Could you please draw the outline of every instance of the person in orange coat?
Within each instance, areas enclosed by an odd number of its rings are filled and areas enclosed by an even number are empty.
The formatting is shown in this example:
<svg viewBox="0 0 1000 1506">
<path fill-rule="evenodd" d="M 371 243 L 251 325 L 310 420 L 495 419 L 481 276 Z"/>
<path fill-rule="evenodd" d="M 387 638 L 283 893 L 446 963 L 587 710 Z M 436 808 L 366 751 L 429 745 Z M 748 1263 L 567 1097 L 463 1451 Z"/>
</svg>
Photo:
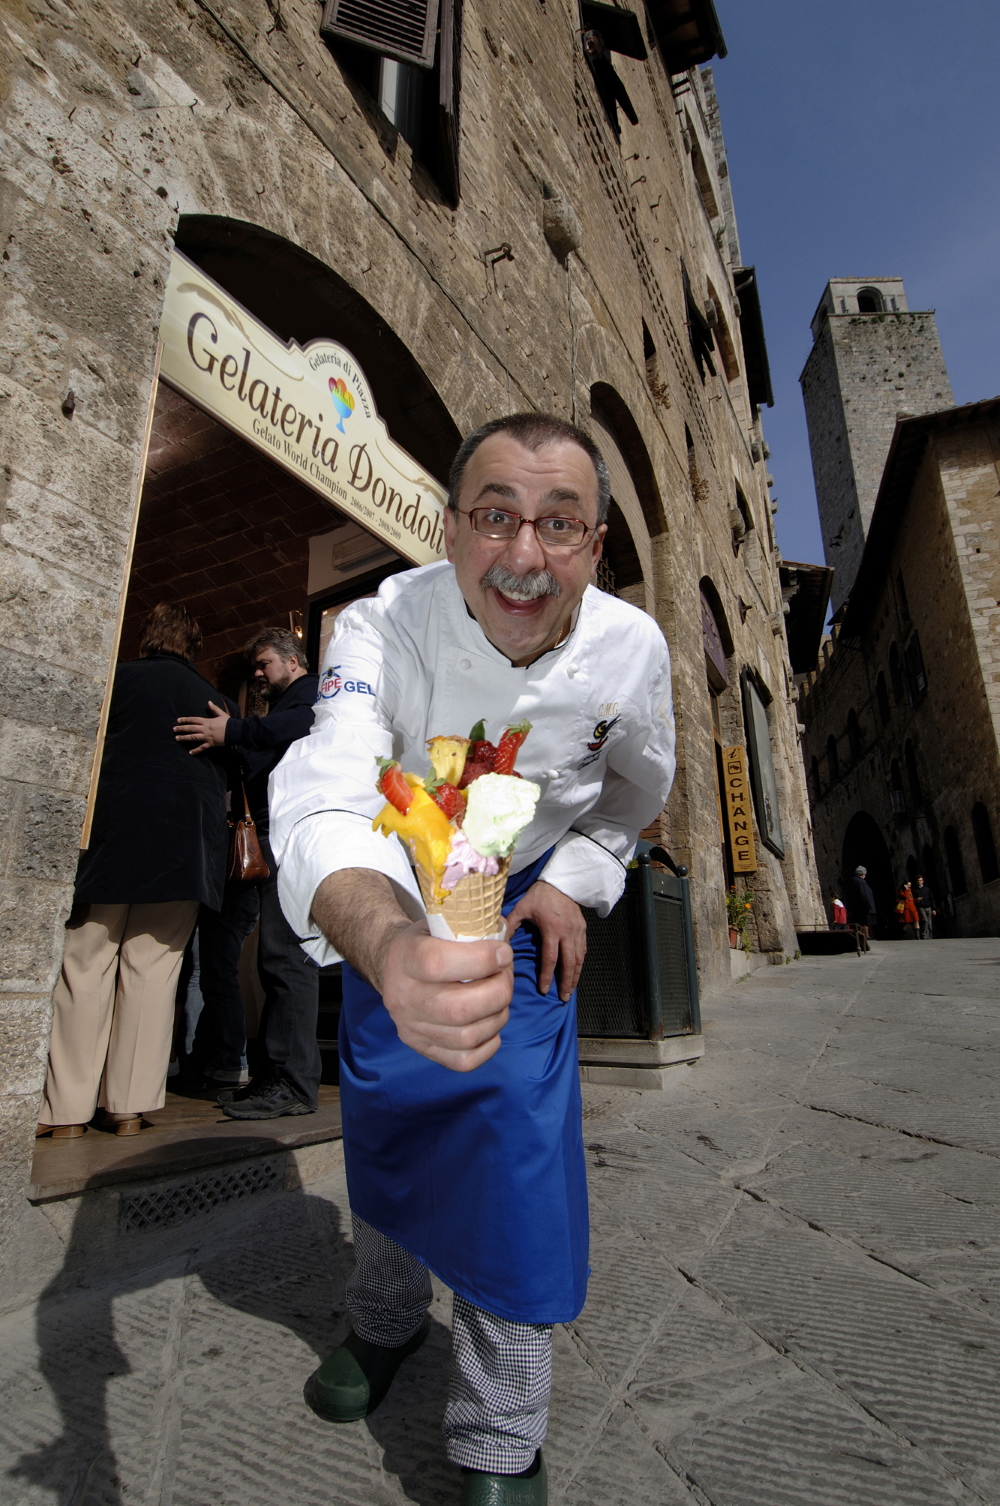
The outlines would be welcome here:
<svg viewBox="0 0 1000 1506">
<path fill-rule="evenodd" d="M 897 917 L 906 939 L 916 939 L 918 935 L 920 919 L 916 904 L 912 892 L 911 885 L 908 880 L 900 888 L 896 907 Z"/>
</svg>

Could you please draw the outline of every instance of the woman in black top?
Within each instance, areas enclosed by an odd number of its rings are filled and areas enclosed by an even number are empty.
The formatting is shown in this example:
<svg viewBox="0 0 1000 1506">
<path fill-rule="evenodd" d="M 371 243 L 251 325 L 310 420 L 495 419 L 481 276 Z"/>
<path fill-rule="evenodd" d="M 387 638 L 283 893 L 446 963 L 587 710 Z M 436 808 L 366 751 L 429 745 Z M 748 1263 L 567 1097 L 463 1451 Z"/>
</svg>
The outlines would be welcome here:
<svg viewBox="0 0 1000 1506">
<path fill-rule="evenodd" d="M 145 623 L 138 660 L 119 665 L 116 673 L 89 849 L 81 855 L 59 982 L 54 992 L 54 1018 L 40 1133 L 80 1135 L 100 1102 L 108 1126 L 123 1134 L 140 1130 L 142 1113 L 163 1107 L 173 1024 L 175 989 L 184 951 L 202 902 L 216 910 L 221 902 L 227 847 L 226 778 L 223 757 L 191 759 L 175 740 L 172 726 L 180 714 L 203 714 L 219 693 L 197 672 L 192 661 L 202 644 L 198 624 L 183 607 L 159 604 Z"/>
</svg>

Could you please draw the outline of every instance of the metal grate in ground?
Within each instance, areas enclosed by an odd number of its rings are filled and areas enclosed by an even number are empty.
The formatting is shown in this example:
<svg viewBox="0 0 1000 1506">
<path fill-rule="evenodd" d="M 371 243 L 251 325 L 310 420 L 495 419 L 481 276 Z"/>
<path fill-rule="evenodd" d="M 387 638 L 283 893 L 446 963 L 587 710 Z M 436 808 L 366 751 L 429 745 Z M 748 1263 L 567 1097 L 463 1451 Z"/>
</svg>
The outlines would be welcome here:
<svg viewBox="0 0 1000 1506">
<path fill-rule="evenodd" d="M 169 1226 L 211 1210 L 229 1202 L 274 1189 L 279 1181 L 279 1170 L 275 1160 L 254 1160 L 236 1168 L 206 1173 L 174 1186 L 121 1195 L 118 1226 L 120 1233 L 140 1232 L 152 1228 Z"/>
</svg>

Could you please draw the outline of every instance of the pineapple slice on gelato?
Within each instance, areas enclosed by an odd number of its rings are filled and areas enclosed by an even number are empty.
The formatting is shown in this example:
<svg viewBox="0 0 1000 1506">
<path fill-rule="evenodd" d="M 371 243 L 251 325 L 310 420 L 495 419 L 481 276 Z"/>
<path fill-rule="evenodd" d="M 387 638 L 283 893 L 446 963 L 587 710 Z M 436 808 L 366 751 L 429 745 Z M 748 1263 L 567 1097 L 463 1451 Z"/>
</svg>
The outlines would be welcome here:
<svg viewBox="0 0 1000 1506">
<path fill-rule="evenodd" d="M 435 775 L 439 781 L 458 786 L 463 771 L 470 742 L 469 738 L 454 736 L 437 736 L 428 740 L 427 745 L 430 759 Z"/>
</svg>

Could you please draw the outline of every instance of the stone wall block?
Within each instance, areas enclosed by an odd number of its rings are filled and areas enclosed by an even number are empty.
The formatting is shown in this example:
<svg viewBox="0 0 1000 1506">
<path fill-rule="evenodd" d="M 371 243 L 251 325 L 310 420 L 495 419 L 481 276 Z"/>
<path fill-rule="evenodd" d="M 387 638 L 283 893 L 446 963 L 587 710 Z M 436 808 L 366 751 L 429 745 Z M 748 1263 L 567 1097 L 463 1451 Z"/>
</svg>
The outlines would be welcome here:
<svg viewBox="0 0 1000 1506">
<path fill-rule="evenodd" d="M 30 879 L 5 879 L 0 882 L 0 988 L 4 993 L 31 992 L 47 995 L 53 987 L 61 965 L 64 925 L 71 906 L 72 889 L 69 885 L 59 886 Z"/>
<path fill-rule="evenodd" d="M 92 745 L 84 736 L 23 722 L 7 717 L 0 728 L 0 777 L 14 778 L 21 782 L 46 786 L 63 792 L 84 791 L 88 788 L 92 761 Z"/>
<path fill-rule="evenodd" d="M 102 588 L 75 575 L 3 546 L 0 540 L 0 576 L 5 582 L 4 596 L 0 599 L 0 639 L 10 651 L 63 667 L 82 675 L 104 673 L 111 642 L 111 628 L 116 620 L 119 591 Z"/>
<path fill-rule="evenodd" d="M 5 657 L 4 672 L 0 686 L 0 716 L 38 724 L 78 735 L 90 743 L 95 738 L 103 697 L 103 680 L 95 674 L 74 674 L 70 669 L 54 664 L 47 664 L 8 652 Z"/>
<path fill-rule="evenodd" d="M 58 392 L 60 401 L 65 391 L 64 378 L 69 346 L 69 335 L 63 326 L 45 317 L 41 310 L 20 292 L 4 300 L 0 325 L 0 371 L 29 389 L 42 389 L 54 398 Z"/>
<path fill-rule="evenodd" d="M 41 162 L 49 164 L 58 175 L 71 176 L 79 187 L 90 194 L 97 203 L 111 191 L 119 175 L 119 164 L 108 150 L 68 117 L 73 106 L 60 104 L 47 93 L 21 77 L 14 81 L 3 122 L 6 130 Z"/>
<path fill-rule="evenodd" d="M 50 164 L 44 161 L 18 141 L 0 130 L 0 155 L 5 165 L 5 174 L 9 184 L 39 205 L 44 204 L 53 181 L 54 171 Z"/>
<path fill-rule="evenodd" d="M 0 1096 L 0 1227 L 15 1229 L 25 1206 L 24 1191 L 32 1161 L 39 1100 L 37 1091 L 9 1096 Z M 3 1249 L 0 1253 L 4 1266 L 12 1255 L 16 1261 L 16 1251 Z"/>
<path fill-rule="evenodd" d="M 115 442 L 95 428 L 62 414 L 61 403 L 68 389 L 68 370 L 56 384 L 53 397 L 24 388 L 12 381 L 0 382 L 0 466 L 8 472 L 10 481 L 17 477 L 58 495 L 85 504 L 87 509 L 121 531 L 130 529 L 135 489 L 136 454 L 133 445 Z M 96 479 L 88 486 L 83 483 L 90 474 Z"/>
<path fill-rule="evenodd" d="M 11 876 L 17 875 L 65 885 L 74 883 L 77 862 L 79 838 L 86 810 L 86 797 L 82 794 L 66 794 L 29 786 L 23 808 L 20 849 Z"/>
<path fill-rule="evenodd" d="M 50 999 L 29 996 L 21 999 L 0 994 L 0 1096 L 36 1094 L 44 1087 L 52 1013 Z"/>
<path fill-rule="evenodd" d="M 87 578 L 114 590 L 120 578 L 121 564 L 127 543 L 126 535 L 67 499 L 16 478 L 7 492 L 4 521 L 0 533 L 7 545 L 26 554 L 32 554 L 49 563 L 80 572 Z"/>
</svg>

